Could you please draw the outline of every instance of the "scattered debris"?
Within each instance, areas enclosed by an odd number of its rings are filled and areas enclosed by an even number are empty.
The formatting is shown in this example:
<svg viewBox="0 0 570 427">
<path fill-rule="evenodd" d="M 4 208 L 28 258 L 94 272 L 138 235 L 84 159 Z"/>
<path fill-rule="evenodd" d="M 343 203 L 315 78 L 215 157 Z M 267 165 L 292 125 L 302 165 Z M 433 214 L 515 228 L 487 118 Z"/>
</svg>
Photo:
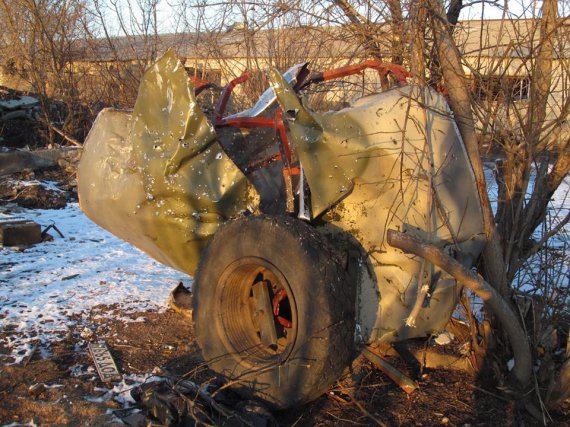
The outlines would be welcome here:
<svg viewBox="0 0 570 427">
<path fill-rule="evenodd" d="M 64 208 L 67 204 L 69 197 L 68 193 L 58 188 L 53 182 L 41 181 L 35 179 L 29 180 L 21 180 L 9 178 L 0 182 L 0 200 L 5 201 L 14 202 L 23 207 L 39 209 L 57 209 Z"/>
<path fill-rule="evenodd" d="M 85 339 L 86 340 L 90 339 L 93 335 L 94 334 L 92 330 L 88 327 L 84 327 L 82 331 L 80 333 L 81 338 Z"/>
<path fill-rule="evenodd" d="M 499 418 L 516 425 L 535 425 L 527 414 L 516 412 L 515 404 L 499 396 L 495 391 L 494 396 L 474 387 L 474 377 L 463 372 L 437 369 L 429 371 L 429 378 L 417 380 L 421 391 L 408 396 L 368 361 L 361 358 L 362 363 L 352 368 L 328 393 L 305 407 L 271 414 L 275 421 L 265 422 L 262 414 L 269 416 L 267 409 L 250 401 L 241 399 L 227 388 L 221 390 L 222 380 L 204 367 L 196 346 L 186 348 L 183 342 L 194 343 L 193 331 L 186 318 L 170 310 L 148 314 L 148 322 L 125 323 L 117 316 L 114 306 L 105 306 L 92 311 L 93 316 L 77 324 L 68 326 L 73 332 L 63 341 L 51 340 L 51 356 L 42 359 L 37 354 L 25 369 L 21 363 L 0 366 L 0 424 L 25 425 L 33 415 L 36 425 L 120 425 L 121 421 L 128 425 L 140 427 L 159 424 L 156 420 L 150 420 L 145 406 L 131 398 L 131 390 L 138 385 L 158 380 L 156 376 L 169 377 L 175 382 L 182 378 L 192 381 L 196 388 L 184 395 L 209 416 L 215 425 L 234 426 L 249 425 L 316 425 L 326 427 L 345 425 L 377 425 L 368 415 L 373 416 L 385 425 L 440 425 L 443 417 L 449 418 L 449 425 L 466 426 L 473 425 L 494 425 Z M 124 380 L 111 386 L 101 385 L 92 361 L 79 334 L 86 326 L 96 332 L 98 340 L 104 337 L 110 349 L 118 348 L 117 343 L 127 342 L 133 346 L 120 348 L 120 366 Z M 157 351 L 157 345 L 146 345 L 148 337 L 164 337 L 164 342 L 179 342 L 178 349 L 172 353 Z M 570 407 L 566 402 L 564 411 L 552 410 L 552 425 L 566 425 Z M 47 390 L 35 399 L 29 394 L 29 386 L 37 383 L 45 383 Z M 207 398 L 213 398 L 214 404 L 222 406 L 227 412 L 227 417 L 210 408 Z M 256 422 L 248 417 L 250 412 L 260 412 Z M 358 408 L 355 402 L 359 403 L 369 415 Z M 198 395 L 197 390 L 204 391 L 205 397 Z M 160 298 L 166 299 L 168 293 L 163 293 Z M 171 288 L 179 281 L 173 281 Z"/>
<path fill-rule="evenodd" d="M 213 420 L 225 419 L 234 421 L 235 425 L 243 425 L 263 427 L 277 424 L 273 415 L 270 411 L 259 403 L 251 401 L 234 400 L 222 403 L 218 401 L 223 399 L 218 395 L 214 398 L 206 392 L 204 385 L 200 386 L 188 380 L 168 376 L 159 381 L 145 383 L 134 389 L 131 393 L 134 399 L 143 409 L 148 418 L 144 421 L 148 424 L 158 422 L 162 425 L 170 426 L 203 425 L 218 425 Z M 132 421 L 131 415 L 122 420 L 127 423 Z M 140 417 L 133 417 L 138 422 L 142 421 Z"/>
<path fill-rule="evenodd" d="M 6 147 L 17 148 L 33 147 L 38 148 L 60 144 L 65 145 L 71 144 L 80 146 L 93 117 L 93 110 L 97 111 L 102 106 L 93 104 L 85 105 L 74 102 L 70 104 L 54 98 L 47 98 L 36 93 L 31 93 L 26 90 L 15 89 L 0 85 L 0 143 Z"/>
<path fill-rule="evenodd" d="M 28 388 L 28 390 L 29 394 L 34 397 L 38 397 L 42 394 L 47 391 L 47 388 L 45 384 L 41 383 L 37 383 L 32 385 Z"/>
<path fill-rule="evenodd" d="M 34 170 L 39 170 L 61 166 L 64 170 L 68 169 L 75 170 L 81 154 L 81 150 L 76 147 L 60 147 L 62 148 L 42 149 L 33 151 L 25 150 L 17 150 L 0 153 L 0 176 L 8 175 L 21 172 L 27 169 Z"/>
<path fill-rule="evenodd" d="M 20 96 L 15 99 L 3 100 L 0 101 L 0 120 L 7 120 L 25 116 L 29 118 L 35 118 L 39 112 L 39 100 L 33 97 L 23 95 L 25 96 Z"/>
<path fill-rule="evenodd" d="M 6 213 L 17 213 L 22 210 L 17 207 L 22 207 L 34 209 L 59 209 L 65 207 L 68 202 L 75 202 L 78 200 L 77 191 L 77 182 L 74 173 L 66 171 L 60 168 L 53 168 L 45 170 L 38 170 L 26 169 L 21 172 L 6 176 L 0 176 L 0 210 Z M 60 222 L 57 227 L 61 229 Z M 46 226 L 49 224 L 41 224 Z"/>
<path fill-rule="evenodd" d="M 386 343 L 373 345 L 376 352 L 383 357 L 400 357 L 406 364 L 414 369 L 414 374 L 421 374 L 427 369 L 443 369 L 461 371 L 465 372 L 469 374 L 473 374 L 477 371 L 474 367 L 471 358 L 470 346 L 468 341 L 459 342 L 454 340 L 453 345 L 441 346 L 434 343 L 433 340 L 408 340 L 403 342 L 390 344 Z"/>
<path fill-rule="evenodd" d="M 150 418 L 157 421 L 161 424 L 170 426 L 175 425 L 185 425 L 195 419 L 199 422 L 205 423 L 209 418 L 203 413 L 198 412 L 197 408 L 193 401 L 180 392 L 178 387 L 174 389 L 173 384 L 167 384 L 163 382 L 145 383 L 131 393 L 136 401 L 141 404 Z"/>
<path fill-rule="evenodd" d="M 114 360 L 105 343 L 89 343 L 88 347 L 102 382 L 118 381 L 122 379 Z"/>
<path fill-rule="evenodd" d="M 169 352 L 173 352 L 177 350 L 178 346 L 176 343 L 171 342 L 167 342 L 160 345 L 161 350 Z"/>
<path fill-rule="evenodd" d="M 30 220 L 3 214 L 0 214 L 0 245 L 6 247 L 28 247 L 33 245 L 42 241 L 41 229 L 40 225 Z"/>
<path fill-rule="evenodd" d="M 192 293 L 189 289 L 184 286 L 182 282 L 179 282 L 177 286 L 172 290 L 169 296 L 168 304 L 173 310 L 190 318 L 192 318 Z"/>
<path fill-rule="evenodd" d="M 455 338 L 453 334 L 451 332 L 447 331 L 443 331 L 437 335 L 434 339 L 434 342 L 439 345 L 447 345 L 451 343 Z"/>
</svg>

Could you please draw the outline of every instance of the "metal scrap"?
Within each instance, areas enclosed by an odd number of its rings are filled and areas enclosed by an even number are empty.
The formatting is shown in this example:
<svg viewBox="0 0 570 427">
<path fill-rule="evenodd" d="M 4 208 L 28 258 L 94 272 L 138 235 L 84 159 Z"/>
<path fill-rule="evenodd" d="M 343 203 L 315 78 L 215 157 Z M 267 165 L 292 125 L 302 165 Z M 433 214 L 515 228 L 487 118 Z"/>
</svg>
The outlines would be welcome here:
<svg viewBox="0 0 570 427">
<path fill-rule="evenodd" d="M 359 281 L 357 301 L 357 337 L 361 342 L 396 341 L 428 335 L 445 327 L 462 289 L 451 276 L 430 264 L 422 268 L 422 261 L 389 246 L 385 239 L 389 227 L 431 241 L 444 251 L 455 255 L 463 265 L 471 266 L 484 245 L 483 224 L 480 203 L 471 166 L 451 113 L 443 96 L 430 89 L 406 84 L 406 73 L 397 65 L 388 70 L 373 61 L 320 74 L 302 83 L 307 64 L 301 64 L 284 75 L 273 69 L 270 73 L 271 87 L 251 110 L 221 118 L 226 95 L 220 102 L 214 127 L 197 105 L 194 90 L 179 60 L 169 51 L 144 74 L 134 112 L 103 110 L 87 138 L 78 174 L 81 207 L 92 220 L 166 264 L 193 275 L 205 244 L 223 222 L 249 209 L 269 214 L 292 213 L 311 222 L 347 253 L 354 253 L 357 264 L 354 280 Z M 401 85 L 354 101 L 349 107 L 321 114 L 313 111 L 300 90 L 308 83 L 346 75 L 370 66 L 381 73 L 394 72 Z M 414 326 L 405 325 L 421 288 L 427 290 Z M 228 94 L 238 81 L 232 81 L 223 93 Z"/>
<path fill-rule="evenodd" d="M 371 347 L 367 346 L 362 350 L 362 354 L 373 363 L 392 380 L 404 391 L 408 394 L 413 393 L 418 386 L 413 380 L 398 370 L 389 363 Z"/>
<path fill-rule="evenodd" d="M 109 382 L 121 380 L 122 377 L 108 348 L 105 343 L 89 343 L 88 346 L 89 351 L 102 382 Z"/>
<path fill-rule="evenodd" d="M 193 276 L 201 252 L 210 236 L 214 234 L 220 225 L 246 208 L 246 178 L 224 152 L 218 142 L 212 125 L 198 107 L 192 86 L 182 65 L 170 50 L 144 74 L 133 113 L 109 109 L 101 111 L 86 140 L 81 163 L 78 170 L 79 199 L 82 210 L 96 223 L 143 250 L 161 262 Z"/>
</svg>

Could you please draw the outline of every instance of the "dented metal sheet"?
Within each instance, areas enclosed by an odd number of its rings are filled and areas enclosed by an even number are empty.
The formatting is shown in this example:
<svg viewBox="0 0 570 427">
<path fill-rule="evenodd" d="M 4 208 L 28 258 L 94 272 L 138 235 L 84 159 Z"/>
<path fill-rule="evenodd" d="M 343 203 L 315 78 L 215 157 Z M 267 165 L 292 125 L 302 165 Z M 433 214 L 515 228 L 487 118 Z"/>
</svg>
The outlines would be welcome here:
<svg viewBox="0 0 570 427">
<path fill-rule="evenodd" d="M 422 265 L 422 261 L 389 246 L 386 241 L 386 231 L 391 228 L 410 233 L 440 246 L 451 253 L 460 253 L 466 265 L 470 265 L 482 250 L 483 230 L 482 215 L 473 173 L 462 142 L 445 101 L 438 93 L 413 86 L 405 86 L 363 98 L 341 111 L 322 114 L 315 113 L 302 101 L 278 72 L 272 71 L 269 77 L 288 122 L 292 148 L 297 151 L 310 188 L 313 217 L 323 214 L 325 222 L 357 240 L 362 249 L 362 268 L 360 272 L 360 289 L 358 294 L 359 336 L 362 341 L 395 340 L 425 335 L 443 328 L 456 305 L 460 288 L 450 276 L 431 265 Z M 422 284 L 430 287 L 429 295 L 414 328 L 405 325 Z"/>
<path fill-rule="evenodd" d="M 101 111 L 87 139 L 78 172 L 79 189 L 81 209 L 96 223 L 148 253 L 159 261 L 190 274 L 194 273 L 200 254 L 208 238 L 215 233 L 219 225 L 245 208 L 246 179 L 232 161 L 226 156 L 216 139 L 215 131 L 196 103 L 192 87 L 183 66 L 172 52 L 168 52 L 144 74 L 133 113 L 111 110 Z"/>
<path fill-rule="evenodd" d="M 347 108 L 332 113 L 314 113 L 285 76 L 274 70 L 270 72 L 271 85 L 282 112 L 263 100 L 263 117 L 255 117 L 255 108 L 217 122 L 215 130 L 196 103 L 194 92 L 182 65 L 170 51 L 145 73 L 133 113 L 106 109 L 100 113 L 87 139 L 79 170 L 79 193 L 82 210 L 95 222 L 164 263 L 193 275 L 204 245 L 222 223 L 242 212 L 248 204 L 268 214 L 286 214 L 294 204 L 285 202 L 294 194 L 297 217 L 313 221 L 320 231 L 331 236 L 348 257 L 354 279 L 359 285 L 357 300 L 357 338 L 364 342 L 398 340 L 430 334 L 443 328 L 457 302 L 460 289 L 455 280 L 433 266 L 387 245 L 386 230 L 393 229 L 407 232 L 437 245 L 470 267 L 484 245 L 482 216 L 474 176 L 455 123 L 444 99 L 434 91 L 409 85 L 361 98 Z M 430 288 L 414 326 L 405 326 L 422 286 Z M 254 186 L 260 197 L 256 202 L 247 199 Z"/>
</svg>

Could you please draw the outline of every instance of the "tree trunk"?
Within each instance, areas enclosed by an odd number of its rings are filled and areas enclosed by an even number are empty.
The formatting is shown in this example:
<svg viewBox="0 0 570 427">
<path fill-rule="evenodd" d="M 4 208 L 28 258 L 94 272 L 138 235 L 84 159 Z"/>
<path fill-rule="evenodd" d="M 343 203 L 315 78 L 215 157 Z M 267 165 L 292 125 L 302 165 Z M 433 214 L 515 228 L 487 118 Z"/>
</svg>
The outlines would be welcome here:
<svg viewBox="0 0 570 427">
<path fill-rule="evenodd" d="M 545 123 L 547 102 L 549 96 L 552 79 L 552 71 L 554 35 L 556 29 L 557 11 L 557 0 L 544 0 L 542 7 L 542 15 L 539 46 L 532 75 L 530 91 L 530 109 L 528 119 L 528 128 L 527 132 L 531 144 L 535 146 L 539 141 L 542 129 Z"/>
<path fill-rule="evenodd" d="M 491 206 L 488 194 L 474 126 L 470 94 L 462 64 L 460 54 L 448 29 L 448 24 L 441 2 L 437 0 L 429 0 L 431 15 L 431 21 L 438 57 L 449 96 L 449 102 L 467 151 L 474 172 L 482 209 L 484 225 L 487 243 L 483 251 L 485 276 L 494 287 L 503 295 L 507 292 L 506 272 L 500 240 L 496 230 Z"/>
<path fill-rule="evenodd" d="M 461 0 L 451 0 L 449 5 L 448 8 L 446 16 L 451 28 L 452 28 L 457 24 L 459 17 L 461 11 L 463 7 L 463 1 Z"/>
<path fill-rule="evenodd" d="M 411 35 L 410 39 L 411 53 L 410 64 L 411 62 L 411 72 L 418 84 L 425 84 L 426 71 L 425 68 L 426 59 L 424 54 L 425 44 L 426 11 L 424 2 L 423 0 L 419 0 L 412 3 L 410 13 L 411 17 L 408 30 Z"/>
<path fill-rule="evenodd" d="M 547 147 L 542 142 L 547 115 L 547 102 L 549 98 L 552 79 L 554 37 L 556 32 L 557 0 L 544 0 L 542 7 L 542 19 L 540 23 L 540 38 L 534 54 L 534 63 L 531 72 L 529 107 L 525 123 L 521 123 L 525 134 L 508 142 L 507 159 L 502 170 L 500 193 L 504 195 L 499 202 L 501 215 L 497 217 L 498 230 L 503 239 L 504 257 L 507 267 L 507 280 L 513 280 L 525 259 L 525 253 L 530 246 L 530 240 L 536 227 L 544 221 L 548 203 L 560 181 L 555 179 L 557 185 L 551 190 L 548 184 L 548 162 L 554 157 L 554 150 Z M 526 200 L 532 172 L 535 173 L 535 183 L 530 201 Z M 533 172 L 534 162 L 539 162 L 539 167 Z M 559 158 L 564 163 L 564 149 Z"/>
<path fill-rule="evenodd" d="M 398 64 L 403 64 L 404 45 L 403 41 L 404 25 L 400 0 L 389 0 L 387 1 L 390 12 L 392 40 L 391 42 L 392 58 L 392 62 Z"/>
</svg>

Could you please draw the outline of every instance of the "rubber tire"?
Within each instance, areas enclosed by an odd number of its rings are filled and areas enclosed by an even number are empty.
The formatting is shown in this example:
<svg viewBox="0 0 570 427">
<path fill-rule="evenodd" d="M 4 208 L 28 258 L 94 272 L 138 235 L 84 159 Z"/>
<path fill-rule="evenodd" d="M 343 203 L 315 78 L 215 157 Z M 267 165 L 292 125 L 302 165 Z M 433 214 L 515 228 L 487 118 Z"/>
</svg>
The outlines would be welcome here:
<svg viewBox="0 0 570 427">
<path fill-rule="evenodd" d="M 273 409 L 283 409 L 315 400 L 329 388 L 349 364 L 353 355 L 355 319 L 355 287 L 349 280 L 341 259 L 328 241 L 311 226 L 291 217 L 262 215 L 242 218 L 228 222 L 213 237 L 201 258 L 193 286 L 193 316 L 196 338 L 205 360 L 213 370 L 234 383 L 232 388 L 245 397 L 260 400 Z M 220 311 L 220 280 L 227 267 L 245 257 L 255 257 L 267 261 L 284 275 L 292 292 L 297 315 L 296 336 L 289 352 L 276 361 L 259 360 L 237 352 L 228 342 L 223 322 L 228 322 L 227 314 Z M 231 322 L 241 321 L 237 318 Z"/>
</svg>

